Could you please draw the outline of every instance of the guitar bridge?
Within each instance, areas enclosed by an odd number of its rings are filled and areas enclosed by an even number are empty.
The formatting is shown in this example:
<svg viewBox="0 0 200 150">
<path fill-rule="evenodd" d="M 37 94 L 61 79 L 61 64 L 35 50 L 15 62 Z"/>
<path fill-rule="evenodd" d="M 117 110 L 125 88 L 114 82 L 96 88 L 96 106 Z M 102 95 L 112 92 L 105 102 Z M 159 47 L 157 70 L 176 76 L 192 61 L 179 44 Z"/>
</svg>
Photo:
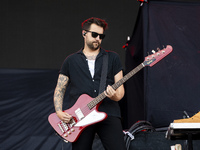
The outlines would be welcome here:
<svg viewBox="0 0 200 150">
<path fill-rule="evenodd" d="M 64 133 L 64 131 L 61 126 L 60 124 L 57 124 L 62 133 Z"/>
<path fill-rule="evenodd" d="M 67 124 L 62 121 L 61 121 L 63 126 L 65 130 L 68 130 L 68 128 Z"/>
</svg>

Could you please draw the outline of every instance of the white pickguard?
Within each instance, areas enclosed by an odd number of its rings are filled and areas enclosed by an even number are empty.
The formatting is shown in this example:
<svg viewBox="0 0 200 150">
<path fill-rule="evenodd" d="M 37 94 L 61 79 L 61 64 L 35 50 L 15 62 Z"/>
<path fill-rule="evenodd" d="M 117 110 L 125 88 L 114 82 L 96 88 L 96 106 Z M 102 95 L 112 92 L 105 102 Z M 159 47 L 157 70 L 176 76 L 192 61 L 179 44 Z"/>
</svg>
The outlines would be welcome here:
<svg viewBox="0 0 200 150">
<path fill-rule="evenodd" d="M 75 125 L 75 127 L 82 126 L 90 125 L 91 124 L 102 120 L 107 116 L 103 113 L 100 113 L 95 110 L 93 110 L 93 111 L 81 120 Z"/>
</svg>

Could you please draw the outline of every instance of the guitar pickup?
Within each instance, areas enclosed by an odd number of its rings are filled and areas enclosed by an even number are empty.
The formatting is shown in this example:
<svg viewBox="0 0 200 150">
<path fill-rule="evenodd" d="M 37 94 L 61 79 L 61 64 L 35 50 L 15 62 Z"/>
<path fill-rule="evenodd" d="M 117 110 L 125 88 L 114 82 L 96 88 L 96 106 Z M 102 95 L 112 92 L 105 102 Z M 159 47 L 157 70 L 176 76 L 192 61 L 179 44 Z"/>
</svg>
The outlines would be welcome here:
<svg viewBox="0 0 200 150">
<path fill-rule="evenodd" d="M 80 121 L 82 118 L 83 120 L 84 116 L 80 108 L 78 108 L 75 112 L 75 113 Z"/>
</svg>

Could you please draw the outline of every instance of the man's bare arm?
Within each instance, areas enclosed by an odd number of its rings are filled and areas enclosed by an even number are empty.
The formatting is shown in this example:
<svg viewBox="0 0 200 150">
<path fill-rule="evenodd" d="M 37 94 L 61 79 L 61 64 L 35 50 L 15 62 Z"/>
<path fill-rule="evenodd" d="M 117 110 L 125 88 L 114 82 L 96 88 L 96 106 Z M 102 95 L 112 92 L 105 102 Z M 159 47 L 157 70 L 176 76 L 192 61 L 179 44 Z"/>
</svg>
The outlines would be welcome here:
<svg viewBox="0 0 200 150">
<path fill-rule="evenodd" d="M 63 122 L 68 123 L 70 120 L 72 116 L 62 111 L 63 101 L 65 93 L 69 79 L 68 77 L 62 74 L 60 74 L 58 78 L 57 86 L 56 86 L 54 94 L 54 104 L 55 110 L 57 114 L 57 115 Z"/>
<path fill-rule="evenodd" d="M 61 111 L 62 111 L 62 109 L 63 101 L 67 85 L 69 78 L 66 76 L 62 74 L 60 74 L 58 78 L 57 85 L 55 89 L 54 96 L 54 104 L 55 110 L 56 112 Z"/>
</svg>

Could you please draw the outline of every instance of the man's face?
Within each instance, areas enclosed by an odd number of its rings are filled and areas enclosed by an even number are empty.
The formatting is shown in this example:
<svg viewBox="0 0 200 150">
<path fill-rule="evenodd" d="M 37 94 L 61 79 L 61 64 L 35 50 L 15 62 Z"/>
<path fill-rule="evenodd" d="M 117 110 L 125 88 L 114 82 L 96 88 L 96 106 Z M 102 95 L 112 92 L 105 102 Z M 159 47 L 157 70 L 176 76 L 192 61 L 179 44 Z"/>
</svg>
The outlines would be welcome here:
<svg viewBox="0 0 200 150">
<path fill-rule="evenodd" d="M 89 31 L 86 33 L 85 39 L 85 43 L 91 50 L 95 50 L 99 49 L 102 41 L 102 38 L 101 40 L 99 35 L 97 37 L 93 37 L 92 35 L 93 33 L 91 32 L 97 32 L 95 33 L 102 34 L 103 34 L 104 31 L 103 28 L 95 24 L 91 24 Z"/>
</svg>

